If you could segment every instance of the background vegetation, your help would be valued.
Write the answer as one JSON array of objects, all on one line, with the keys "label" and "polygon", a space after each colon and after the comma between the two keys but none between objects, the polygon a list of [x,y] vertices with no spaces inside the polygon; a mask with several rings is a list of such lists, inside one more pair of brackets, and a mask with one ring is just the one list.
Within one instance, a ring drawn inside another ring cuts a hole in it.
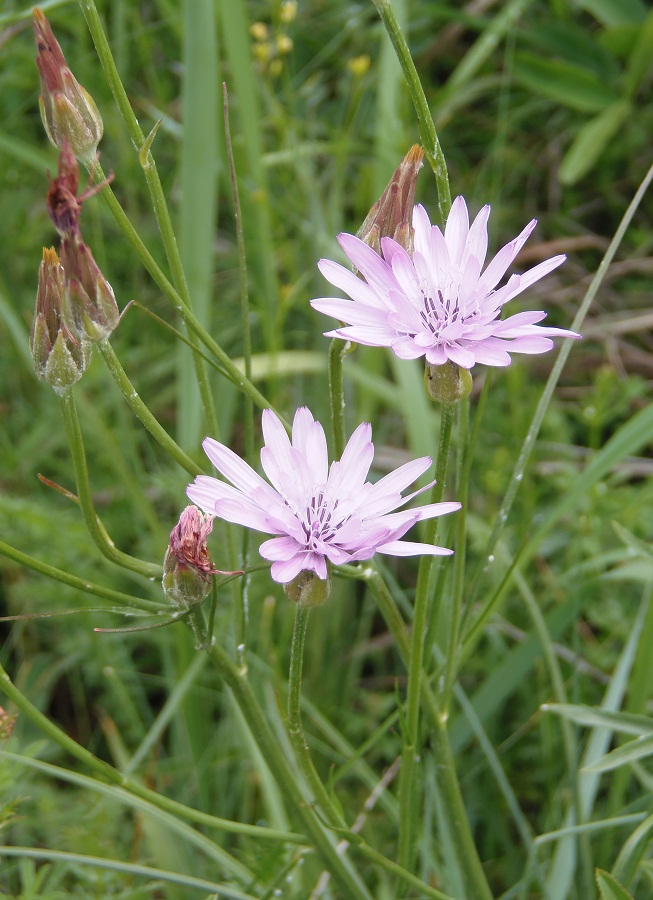
[{"label": "background vegetation", "polygon": [[[484,550],[555,356],[523,357],[492,377],[469,489],[467,578],[480,605],[491,596],[526,539],[540,537],[501,599],[462,671],[449,730],[473,831],[494,895],[584,899],[593,864],[609,872],[651,805],[652,778],[641,760],[592,779],[576,769],[627,739],[599,721],[569,726],[541,704],[563,701],[645,715],[650,712],[651,564],[646,545],[653,533],[649,401],[653,368],[650,289],[653,255],[652,200],[645,196],[604,279],[550,404],[530,463],[491,562]],[[324,422],[328,421],[325,320],[309,308],[308,299],[330,293],[314,264],[322,256],[339,258],[335,235],[357,229],[401,158],[420,135],[402,75],[372,2],[300,0],[293,18],[275,1],[114,0],[98,4],[123,83],[145,134],[161,119],[152,149],[173,217],[196,312],[233,359],[243,356],[238,256],[222,120],[221,81],[227,84],[247,253],[256,382],[287,417],[303,402]],[[490,201],[491,252],[506,243],[535,215],[539,229],[517,262],[521,266],[566,251],[568,263],[529,292],[527,309],[547,308],[548,323],[568,327],[626,209],[651,163],[653,16],[640,0],[480,0],[463,5],[445,0],[398,0],[394,4],[420,74],[449,167],[453,195],[463,193],[474,212]],[[0,660],[18,688],[71,738],[140,783],[207,814],[287,830],[296,828],[292,809],[272,778],[237,708],[183,624],[130,635],[93,632],[126,624],[97,599],[0,557],[0,607],[6,616],[61,611],[60,616],[1,623]],[[76,506],[36,476],[75,490],[59,406],[49,386],[36,381],[27,345],[42,247],[55,242],[43,199],[58,158],[42,133],[29,7],[7,0],[0,16],[0,419],[0,538],[21,551],[91,581],[159,601],[161,588],[109,566],[92,545]],[[251,883],[198,844],[174,834],[164,821],[90,788],[89,771],[21,714],[0,758],[0,809],[5,845],[66,850],[232,884],[257,896],[307,897],[321,869],[313,858],[297,869],[293,846],[205,830],[254,877]],[[311,616],[304,672],[305,720],[316,763],[352,822],[381,775],[402,752],[398,713],[406,672],[371,595],[353,582],[337,581],[330,601]],[[97,509],[118,548],[158,563],[184,503],[188,475],[167,457],[133,417],[97,355],[76,391]],[[85,235],[122,308],[134,301],[111,342],[139,393],[162,424],[194,458],[206,430],[187,350],[164,324],[179,325],[175,312],[134,255],[99,197],[84,207]],[[348,429],[371,420],[381,469],[436,450],[439,415],[421,391],[421,370],[380,351],[359,348],[345,363]],[[140,162],[107,85],[77,3],[43,3],[76,78],[91,92],[105,120],[101,165],[115,173],[114,191],[161,268],[168,269]],[[0,891],[16,897],[201,897],[210,889],[62,859],[3,859]],[[250,679],[275,728],[281,728],[294,609],[264,570],[251,581],[248,639]],[[455,896],[464,896],[443,835],[435,759],[426,747],[423,772],[423,825],[415,874]],[[243,451],[242,399],[224,377],[212,376],[220,439]],[[391,783],[364,826],[367,842],[394,859],[398,811]],[[653,897],[647,829],[616,875],[638,898]],[[580,789],[585,822],[623,821],[583,832],[581,864],[560,836],[574,791]],[[368,862],[361,867],[373,897],[410,896],[383,868]],[[218,641],[231,652],[234,642],[232,595],[225,587],[215,616]],[[210,544],[216,566],[236,567],[224,527],[217,523]],[[436,217],[437,199],[432,173],[424,168],[416,195]],[[391,582],[414,585],[414,561],[398,560],[387,573]],[[447,612],[435,618],[429,653],[447,632]],[[487,372],[475,368],[474,406]]]}]

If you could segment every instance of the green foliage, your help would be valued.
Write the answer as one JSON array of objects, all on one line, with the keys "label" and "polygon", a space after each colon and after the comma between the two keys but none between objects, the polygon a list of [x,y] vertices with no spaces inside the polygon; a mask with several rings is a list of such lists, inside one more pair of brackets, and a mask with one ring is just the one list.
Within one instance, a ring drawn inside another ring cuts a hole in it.
[{"label": "green foliage", "polygon": [[[651,895],[650,671],[653,498],[651,471],[650,208],[647,198],[628,231],[559,382],[496,546],[486,551],[554,359],[525,356],[493,374],[483,401],[484,366],[474,370],[470,428],[480,423],[471,463],[464,562],[463,618],[447,730],[474,840],[494,895],[616,898]],[[341,258],[335,235],[356,230],[419,131],[404,79],[372,4],[305,0],[287,21],[282,3],[245,0],[182,4],[122,0],[97,3],[121,80],[145,136],[160,122],[151,149],[174,231],[167,231],[130,132],[116,105],[80,8],[71,2],[44,5],[70,64],[103,113],[101,165],[115,175],[110,187],[173,291],[185,292],[171,245],[177,239],[196,316],[232,361],[246,355],[239,249],[222,116],[221,80],[226,82],[248,275],[253,384],[288,420],[302,403],[328,423],[326,323],[307,304],[326,290],[315,264],[319,257]],[[0,764],[0,847],[35,851],[1,861],[0,892],[17,897],[206,897],[209,887],[163,879],[169,873],[224,886],[224,896],[305,898],[326,869],[274,759],[263,750],[236,688],[194,644],[184,623],[133,634],[97,634],[93,629],[139,625],[136,614],[0,557],[0,615],[58,614],[3,623],[0,661],[36,713],[20,712],[13,736],[3,740]],[[453,195],[464,193],[474,211],[490,201],[492,252],[537,215],[538,231],[516,268],[567,251],[568,264],[529,291],[529,308],[547,309],[551,324],[567,326],[650,161],[652,12],[639,0],[511,2],[475,14],[448,0],[393,3],[405,32],[449,168]],[[0,250],[0,538],[35,559],[142,600],[164,603],[156,576],[116,566],[98,551],[80,511],[68,440],[55,394],[35,378],[27,348],[42,246],[57,243],[43,200],[58,159],[42,133],[28,7],[9,2],[0,14],[0,218],[4,230]],[[397,761],[407,741],[406,664],[371,581],[335,573],[329,602],[311,613],[304,656],[302,714],[313,763],[330,799],[334,821],[317,825],[351,844],[345,856],[373,897],[425,897],[365,849],[394,862],[405,809]],[[81,223],[88,243],[125,311],[111,343],[149,412],[201,467],[200,439],[209,431],[241,455],[250,453],[245,399],[206,344],[201,365],[176,333],[193,333],[101,196],[85,200]],[[138,421],[97,353],[75,392],[95,509],[116,549],[156,571],[183,505],[189,476]],[[304,782],[285,726],[294,608],[258,558],[256,535],[250,537],[246,618],[240,579],[218,585],[214,629],[217,645],[241,666],[238,645],[247,643],[247,681],[299,786]],[[417,455],[436,455],[441,416],[422,389],[422,368],[360,346],[344,359],[347,432],[361,421],[373,421],[379,475]],[[459,863],[433,723],[420,718],[415,859],[405,867],[431,890],[465,897],[466,866]],[[423,664],[436,691],[445,675],[456,581],[452,565],[436,570]],[[410,623],[417,580],[416,560],[386,558],[378,568],[403,621]],[[242,530],[216,522],[209,549],[218,568],[236,569],[242,564]],[[461,495],[465,446],[454,431],[447,496]],[[437,220],[436,182],[425,166],[416,193]],[[443,520],[439,542],[454,547],[457,525]],[[39,858],[37,849],[74,852],[85,859]],[[332,879],[323,897],[345,896]],[[100,868],[98,858],[125,866]],[[360,837],[349,832],[362,815]]]}]

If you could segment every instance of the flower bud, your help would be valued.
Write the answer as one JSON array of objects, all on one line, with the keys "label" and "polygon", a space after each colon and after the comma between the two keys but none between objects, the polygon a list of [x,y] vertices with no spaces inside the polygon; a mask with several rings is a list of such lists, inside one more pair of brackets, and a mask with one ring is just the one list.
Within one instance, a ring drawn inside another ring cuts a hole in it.
[{"label": "flower bud", "polygon": [[306,607],[314,607],[323,605],[329,597],[331,590],[331,581],[329,572],[326,579],[321,579],[313,570],[303,570],[291,581],[284,585],[284,591],[290,600]]},{"label": "flower bud", "polygon": [[37,376],[46,381],[60,394],[80,379],[90,359],[90,345],[85,338],[72,334],[63,318],[62,311],[66,302],[66,291],[64,271],[54,248],[44,248],[40,268],[35,313],[30,336],[30,347]]},{"label": "flower bud", "polygon": [[33,24],[38,54],[36,62],[39,70],[41,85],[41,94],[39,101],[41,116],[48,138],[55,147],[62,149],[66,140],[70,142],[74,155],[90,166],[94,158],[103,133],[103,123],[99,112],[92,98],[77,81],[68,67],[64,56],[47,19],[42,10],[36,8],[33,13]]},{"label": "flower bud", "polygon": [[423,151],[419,145],[413,145],[396,170],[380,198],[372,207],[357,235],[377,253],[381,254],[381,238],[388,237],[395,239],[411,256],[413,249],[413,237],[412,216],[417,179],[423,160]]},{"label": "flower bud", "polygon": [[432,400],[449,403],[455,403],[469,396],[472,390],[473,382],[470,371],[448,361],[442,365],[426,365],[424,379],[426,392]]},{"label": "flower bud", "polygon": [[182,609],[191,609],[189,621],[195,637],[195,645],[197,649],[208,649],[210,644],[203,615],[199,609],[195,609],[205,598],[210,590],[212,575],[217,574],[241,574],[237,572],[225,572],[214,567],[207,547],[207,539],[213,528],[213,516],[203,514],[195,505],[188,505],[181,514],[178,523],[171,532],[169,544],[164,557],[162,586],[165,597],[172,604]]},{"label": "flower bud", "polygon": [[163,563],[163,588],[166,598],[176,606],[185,607],[195,605],[204,599],[210,589],[211,576],[217,572],[211,561],[206,541],[213,528],[213,517],[200,512],[197,507],[189,505],[183,511],[177,524],[170,533],[170,539]]},{"label": "flower bud", "polygon": [[107,340],[119,322],[120,314],[112,288],[97,265],[90,249],[82,240],[81,234],[78,232],[64,237],[61,243],[62,262],[65,275],[68,301],[67,312],[72,328],[92,342]]}]

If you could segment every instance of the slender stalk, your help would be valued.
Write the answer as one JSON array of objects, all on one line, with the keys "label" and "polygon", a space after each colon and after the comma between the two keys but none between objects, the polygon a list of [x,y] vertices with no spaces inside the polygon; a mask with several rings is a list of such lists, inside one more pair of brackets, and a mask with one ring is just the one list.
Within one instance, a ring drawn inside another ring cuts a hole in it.
[{"label": "slender stalk", "polygon": [[113,349],[108,341],[102,341],[97,344],[109,371],[131,409],[144,426],[169,455],[184,469],[192,476],[202,473],[202,469],[193,461],[164,429],[150,411],[138,394],[123,369]]},{"label": "slender stalk", "polygon": [[352,900],[371,900],[370,894],[348,858],[340,856],[331,835],[325,828],[308,802],[283,749],[279,744],[258,703],[243,669],[237,667],[223,649],[217,643],[209,652],[220,674],[231,691],[262,753],[279,786],[289,801],[325,866],[339,884],[344,896]]},{"label": "slender stalk", "polygon": [[460,473],[456,495],[462,506],[457,517],[457,536],[455,544],[453,599],[448,643],[446,656],[445,671],[440,700],[440,708],[447,719],[457,672],[463,608],[463,591],[466,550],[466,516],[471,463],[471,453],[467,443],[469,420],[469,400],[465,399],[458,406],[460,428],[458,452],[461,456]]},{"label": "slender stalk", "polygon": [[402,68],[411,98],[417,115],[419,132],[424,152],[434,173],[438,192],[439,207],[442,223],[446,223],[451,205],[451,197],[447,167],[424,91],[404,36],[393,10],[390,0],[372,0],[394,47],[397,57]]},{"label": "slender stalk", "polygon": [[96,584],[36,559],[16,549],[0,540],[0,554],[14,561],[23,566],[76,589],[128,607],[136,608],[151,612],[160,612],[168,610],[168,606],[165,604],[130,595]]},{"label": "slender stalk", "polygon": [[78,500],[90,535],[103,556],[115,564],[149,578],[161,578],[161,566],[135,558],[117,549],[101,523],[94,508],[83,441],[72,390],[69,389],[59,396],[76,479]]},{"label": "slender stalk", "polygon": [[220,818],[191,808],[145,787],[137,781],[132,780],[117,769],[97,757],[66,734],[37,709],[13,683],[4,669],[0,664],[0,689],[27,719],[31,722],[52,741],[73,757],[89,767],[95,774],[133,795],[150,803],[155,807],[185,820],[224,831],[297,844],[306,844],[306,838],[302,835],[270,829],[254,825],[249,825]]},{"label": "slender stalk", "polygon": [[[434,560],[433,556],[423,555],[420,561],[414,608],[410,651],[407,664],[408,668],[407,704],[400,784],[400,820],[399,863],[406,868],[411,869],[415,850],[415,835],[418,818],[416,806],[418,789],[417,768],[417,757],[419,753],[419,730],[421,681],[423,669],[424,640],[428,625],[429,601],[429,587]],[[453,404],[443,403],[441,409],[441,421],[440,436],[436,466],[436,483],[433,488],[431,502],[440,502],[443,496],[455,408]],[[437,519],[429,519],[426,524],[424,543],[435,544],[437,529]]]},{"label": "slender stalk", "polygon": [[[185,308],[191,310],[191,301],[179,251],[167,204],[154,159],[150,149],[156,130],[146,139],[130,104],[119,75],[95,5],[94,0],[79,0],[82,10],[110,87],[139,156],[154,209],[167,260],[171,270],[174,284]],[[208,428],[214,434],[218,433],[215,409],[204,362],[199,354],[194,353],[195,370]],[[195,345],[195,335],[191,335],[191,344]]]},{"label": "slender stalk", "polygon": [[344,414],[345,407],[343,373],[343,359],[350,346],[348,341],[335,337],[330,344],[328,361],[329,389],[334,450],[335,458],[340,458],[344,450],[346,441],[345,421]]},{"label": "slender stalk", "polygon": [[294,626],[291,647],[291,655],[288,686],[288,727],[291,740],[305,777],[325,817],[331,826],[341,828],[346,827],[346,823],[338,812],[314,766],[304,732],[301,714],[301,693],[304,647],[310,608],[296,603]]},{"label": "slender stalk", "polygon": [[[242,215],[230,128],[227,86],[223,82],[223,108],[226,148],[231,184],[238,252],[243,355],[245,374],[248,380],[252,380],[252,346],[250,322],[250,304],[248,271]],[[248,594],[250,577],[247,573],[241,581],[241,590],[238,597],[236,646],[244,662],[248,620]],[[254,461],[254,412],[251,397],[245,396],[245,444],[246,458],[251,465]],[[250,538],[250,529],[243,529],[241,551],[243,568],[247,572]]]},{"label": "slender stalk", "polygon": [[[453,844],[456,848],[459,867],[466,878],[469,886],[469,897],[475,900],[492,900],[492,895],[474,842],[466,812],[447,731],[446,720],[439,711],[436,699],[425,675],[421,680],[421,694],[425,713],[431,727],[431,740],[438,767],[438,773]],[[376,598],[379,609],[390,629],[405,665],[409,662],[411,647],[406,628],[392,596],[380,574],[370,566],[361,571],[361,576],[368,583]]]}]

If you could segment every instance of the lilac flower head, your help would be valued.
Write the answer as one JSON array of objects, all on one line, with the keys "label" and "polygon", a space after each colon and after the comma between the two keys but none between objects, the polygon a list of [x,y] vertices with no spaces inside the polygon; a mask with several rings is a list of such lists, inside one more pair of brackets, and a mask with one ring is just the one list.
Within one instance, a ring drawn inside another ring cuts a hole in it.
[{"label": "lilac flower head", "polygon": [[485,205],[470,226],[466,202],[460,195],[454,202],[443,234],[437,226],[432,226],[424,208],[420,204],[413,209],[414,251],[411,256],[391,238],[381,239],[382,257],[353,235],[341,234],[338,241],[365,281],[332,260],[319,260],[319,268],[327,280],[348,294],[351,299],[319,298],[310,302],[314,308],[347,324],[326,334],[366,345],[390,347],[399,358],[410,359],[425,356],[428,364],[438,366],[450,361],[469,370],[476,362],[505,367],[511,363],[510,352],[537,354],[553,348],[552,335],[579,337],[573,331],[536,325],[546,316],[545,312],[520,312],[503,320],[499,318],[503,305],[561,264],[567,258],[563,255],[552,257],[520,275],[512,274],[504,286],[497,286],[536,225],[533,219],[514,240],[502,248],[483,271],[488,242],[487,223],[491,207]]},{"label": "lilac flower head", "polygon": [[270,484],[226,446],[208,437],[203,443],[205,452],[218,471],[230,481],[231,485],[210,476],[199,476],[187,489],[188,498],[208,513],[274,536],[259,547],[260,556],[272,562],[271,575],[275,581],[286,584],[303,571],[312,571],[321,579],[327,579],[328,563],[340,564],[369,559],[377,552],[398,556],[426,554],[449,555],[452,551],[438,546],[399,540],[418,521],[451,512],[461,508],[458,502],[435,503],[398,512],[394,511],[431,485],[402,498],[402,491],[429,468],[432,459],[423,457],[405,464],[373,484],[366,480],[374,455],[370,425],[364,422],[353,433],[340,460],[329,465],[324,429],[304,406],[295,413],[291,442],[277,416],[270,410],[263,411],[262,424],[265,444],[261,451],[261,463]]}]

